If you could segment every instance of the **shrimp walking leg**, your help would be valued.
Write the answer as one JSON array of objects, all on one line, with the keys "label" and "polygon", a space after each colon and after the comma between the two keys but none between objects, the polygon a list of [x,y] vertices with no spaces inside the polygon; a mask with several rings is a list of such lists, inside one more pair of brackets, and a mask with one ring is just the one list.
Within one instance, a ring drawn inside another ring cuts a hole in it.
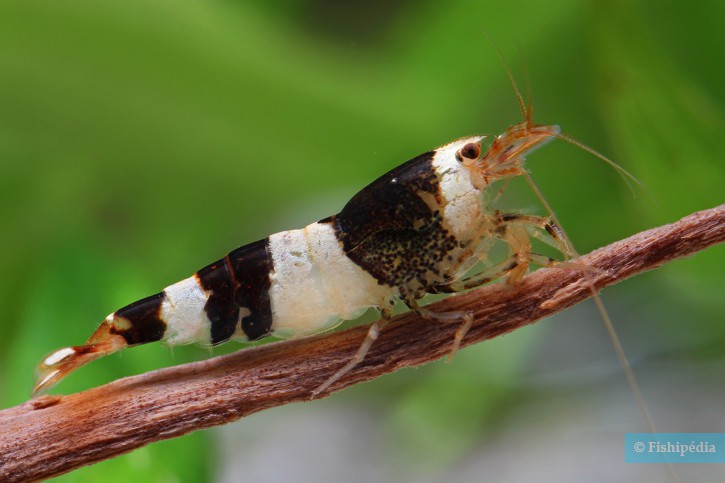
[{"label": "shrimp walking leg", "polygon": [[394,305],[394,301],[390,301],[381,308],[381,318],[372,324],[369,329],[366,336],[355,355],[346,365],[341,368],[321,385],[311,392],[313,398],[324,391],[337,381],[348,373],[364,360],[367,354],[381,332],[391,319]]},{"label": "shrimp walking leg", "polygon": [[[569,250],[566,244],[559,235],[559,231],[548,218],[524,215],[500,215],[499,220],[500,225],[497,229],[500,239],[508,244],[513,253],[509,258],[480,273],[465,279],[435,287],[438,293],[451,293],[463,291],[480,286],[500,278],[506,277],[508,284],[519,284],[532,262],[542,266],[566,268],[585,270],[587,266],[570,262],[563,262],[535,253],[531,251],[530,233],[526,229],[526,225],[541,229],[545,229],[554,240],[558,248],[564,253]],[[460,311],[437,313],[418,305],[416,300],[408,296],[405,301],[408,306],[422,317],[426,319],[445,323],[454,322],[462,322],[461,327],[457,330],[448,358],[449,362],[460,347],[462,341],[474,321],[471,313]]]},{"label": "shrimp walking leg", "polygon": [[424,307],[419,306],[417,302],[414,298],[409,298],[404,301],[408,307],[423,318],[431,321],[447,323],[456,322],[462,323],[454,335],[454,340],[448,356],[447,361],[450,362],[460,347],[462,341],[468,331],[472,325],[474,320],[472,312],[462,311],[438,312],[432,311]]}]

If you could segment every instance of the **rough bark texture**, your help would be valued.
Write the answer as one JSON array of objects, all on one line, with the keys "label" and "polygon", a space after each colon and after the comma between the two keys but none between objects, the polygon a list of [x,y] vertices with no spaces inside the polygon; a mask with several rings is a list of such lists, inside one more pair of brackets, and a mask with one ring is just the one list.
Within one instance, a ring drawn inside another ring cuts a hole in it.
[{"label": "rough bark texture", "polygon": [[[80,393],[63,396],[45,396],[0,412],[0,481],[33,481],[58,475],[91,463],[116,456],[152,442],[182,435],[191,431],[227,423],[261,410],[289,403],[309,400],[311,392],[351,358],[364,338],[367,328],[362,326],[309,338],[275,343],[240,351],[233,354],[129,377]],[[544,269],[536,271],[515,288],[494,284],[444,300],[431,306],[437,311],[466,310],[475,313],[475,323],[463,342],[465,346],[509,332],[574,305],[590,296],[590,282],[599,290],[641,272],[653,269],[673,259],[684,257],[725,240],[725,204],[715,208],[693,214],[673,224],[646,231],[598,250],[581,258],[580,263],[598,267],[603,272],[591,272],[586,279],[580,271],[568,269]],[[440,325],[422,320],[411,312],[398,317],[383,333],[363,363],[335,384],[322,396],[405,367],[421,365],[447,355],[458,324]]]}]

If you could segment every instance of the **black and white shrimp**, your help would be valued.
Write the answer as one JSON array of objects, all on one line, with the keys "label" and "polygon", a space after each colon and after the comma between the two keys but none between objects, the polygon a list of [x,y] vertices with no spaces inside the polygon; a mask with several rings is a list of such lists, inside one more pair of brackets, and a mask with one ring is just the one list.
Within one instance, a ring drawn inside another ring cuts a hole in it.
[{"label": "black and white shrimp", "polygon": [[[550,266],[557,262],[532,252],[531,236],[550,242],[568,259],[573,252],[566,238],[552,218],[503,212],[491,208],[493,182],[529,174],[524,165],[526,155],[554,138],[563,139],[607,159],[560,133],[558,125],[536,125],[516,90],[525,119],[498,136],[468,136],[419,155],[383,175],[355,195],[339,213],[299,229],[280,232],[237,249],[163,291],[133,303],[110,314],[84,345],[62,348],[45,357],[39,365],[35,394],[50,388],[77,367],[127,347],[161,340],[170,345],[194,343],[217,345],[230,339],[252,341],[271,335],[287,339],[322,332],[361,315],[368,308],[380,309],[381,318],[372,324],[356,356],[312,393],[319,394],[361,362],[390,317],[396,298],[428,320],[460,323],[450,354],[454,354],[473,320],[466,312],[434,313],[416,302],[426,294],[460,292],[501,278],[511,285],[521,281],[531,263]],[[498,240],[509,246],[510,256],[480,273],[465,277]]]}]

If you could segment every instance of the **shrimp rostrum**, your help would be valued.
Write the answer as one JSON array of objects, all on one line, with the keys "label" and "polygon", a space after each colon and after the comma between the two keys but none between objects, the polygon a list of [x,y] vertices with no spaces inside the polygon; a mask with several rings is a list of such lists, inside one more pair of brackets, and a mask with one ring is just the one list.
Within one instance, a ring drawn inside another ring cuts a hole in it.
[{"label": "shrimp rostrum", "polygon": [[[35,394],[48,389],[77,367],[124,348],[161,340],[170,345],[194,343],[217,345],[230,339],[252,341],[271,335],[284,338],[299,337],[331,329],[344,320],[355,319],[370,307],[379,309],[382,317],[372,324],[355,357],[312,393],[322,392],[361,362],[391,316],[394,300],[400,300],[427,320],[460,324],[450,354],[455,353],[473,320],[467,312],[436,313],[418,305],[418,300],[426,294],[460,292],[500,278],[513,285],[522,280],[530,264],[553,265],[555,261],[532,252],[530,236],[541,238],[557,247],[567,259],[572,252],[564,235],[551,218],[502,212],[488,206],[492,182],[528,174],[523,164],[526,154],[556,137],[576,143],[559,132],[558,126],[533,124],[530,110],[523,109],[526,119],[498,136],[475,136],[462,138],[420,155],[386,173],[355,195],[337,214],[300,229],[284,231],[239,248],[161,292],[128,305],[110,314],[85,344],[55,350],[39,364]],[[473,275],[468,274],[498,240],[509,246],[510,256]]]}]

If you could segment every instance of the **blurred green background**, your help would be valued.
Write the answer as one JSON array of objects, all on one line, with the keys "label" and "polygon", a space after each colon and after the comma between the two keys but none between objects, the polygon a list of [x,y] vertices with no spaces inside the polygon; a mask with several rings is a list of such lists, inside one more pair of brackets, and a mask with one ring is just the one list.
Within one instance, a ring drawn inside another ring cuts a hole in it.
[{"label": "blurred green background", "polygon": [[[635,199],[616,174],[597,159],[564,143],[554,143],[531,156],[528,165],[580,251],[585,252],[634,233],[722,203],[725,177],[722,159],[725,3],[640,1],[386,2],[181,0],[148,2],[68,2],[4,0],[0,5],[0,269],[0,400],[5,408],[28,399],[35,365],[50,350],[84,341],[107,313],[175,282],[236,247],[284,229],[297,228],[338,211],[355,192],[382,173],[413,156],[466,134],[500,132],[521,118],[504,68],[484,31],[499,44],[524,92],[530,84],[537,121],[560,124],[564,131],[614,159],[643,181]],[[394,374],[314,403],[278,408],[226,426],[163,442],[61,477],[57,481],[382,481],[390,479],[424,481],[559,481],[662,480],[664,468],[623,464],[623,432],[647,431],[593,308],[584,304],[553,319],[461,352],[451,364],[438,363]],[[723,431],[725,336],[722,271],[725,251],[719,246],[605,291],[604,296],[661,431]],[[62,382],[56,393],[79,391],[127,375],[210,356],[195,346],[170,349],[155,344],[95,362]],[[524,186],[513,185],[504,199],[505,205],[544,214]],[[724,469],[692,465],[677,470],[688,479],[717,479]],[[232,342],[213,351],[217,355],[240,348]]]}]

